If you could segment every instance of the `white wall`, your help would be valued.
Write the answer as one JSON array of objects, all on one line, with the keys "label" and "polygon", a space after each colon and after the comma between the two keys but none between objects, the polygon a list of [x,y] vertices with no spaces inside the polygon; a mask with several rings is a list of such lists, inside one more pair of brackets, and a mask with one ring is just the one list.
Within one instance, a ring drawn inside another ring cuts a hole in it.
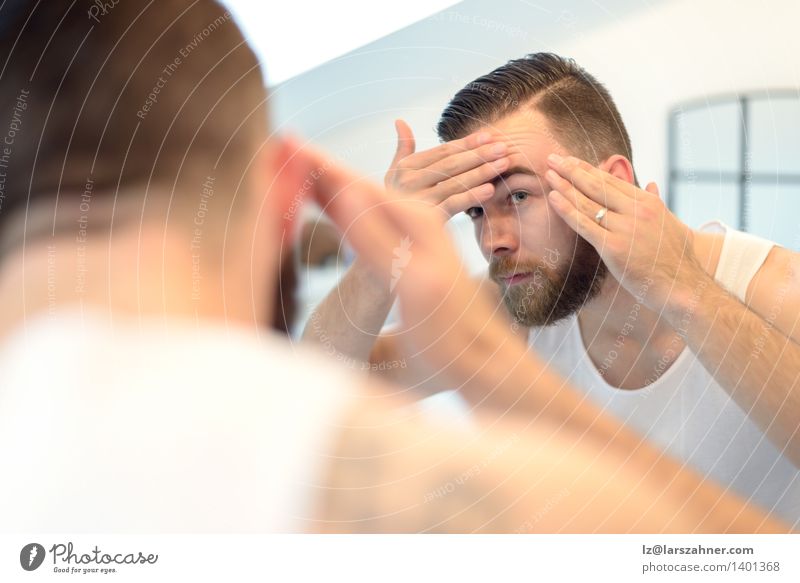
[{"label": "white wall", "polygon": [[617,101],[632,137],[637,169],[641,179],[664,183],[667,151],[667,114],[674,105],[686,100],[751,89],[778,88],[798,89],[800,77],[800,37],[797,33],[797,25],[800,20],[800,4],[792,0],[729,2],[718,0],[680,0],[661,4],[654,9],[635,13],[625,20],[596,31],[568,47],[569,53],[607,85]]}]

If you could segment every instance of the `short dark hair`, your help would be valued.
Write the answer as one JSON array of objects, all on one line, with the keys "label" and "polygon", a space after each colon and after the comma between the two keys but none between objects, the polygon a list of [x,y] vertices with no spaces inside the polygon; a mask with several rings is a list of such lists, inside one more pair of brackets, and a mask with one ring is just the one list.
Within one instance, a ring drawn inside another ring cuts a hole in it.
[{"label": "short dark hair", "polygon": [[206,176],[214,174],[216,189],[225,183],[238,184],[262,134],[267,133],[266,92],[258,61],[227,10],[215,0],[161,0],[148,4],[114,0],[78,0],[74,2],[10,2],[0,16],[0,150],[4,174],[0,192],[0,220],[29,203],[47,201],[61,205],[78,204],[89,183],[93,194],[156,184],[171,191],[190,182],[199,190]]},{"label": "short dark hair", "polygon": [[590,161],[597,163],[615,154],[624,155],[632,164],[632,151],[629,136],[618,110],[607,89],[572,60],[550,53],[535,53],[513,60],[468,84],[455,95],[444,110],[438,123],[437,132],[442,141],[451,141],[465,136],[484,124],[490,124],[528,105],[539,111],[547,118],[558,141],[566,147]]}]

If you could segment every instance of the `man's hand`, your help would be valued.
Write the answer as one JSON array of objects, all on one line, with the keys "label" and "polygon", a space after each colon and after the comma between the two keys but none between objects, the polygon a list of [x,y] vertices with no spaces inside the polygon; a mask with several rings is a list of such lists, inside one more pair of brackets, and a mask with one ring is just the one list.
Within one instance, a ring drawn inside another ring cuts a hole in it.
[{"label": "man's hand", "polygon": [[[800,468],[800,379],[800,346],[716,283],[702,268],[693,253],[691,230],[677,219],[663,204],[653,184],[645,191],[574,158],[561,159],[553,157],[546,178],[555,190],[549,195],[556,212],[575,230],[596,248],[612,273],[627,290],[668,321],[684,337],[689,348],[715,379],[766,434],[772,442],[796,467]],[[609,209],[598,225],[595,215],[603,206]],[[769,309],[780,308],[780,300]]]},{"label": "man's hand", "polygon": [[[651,183],[643,190],[577,158],[552,155],[548,159],[549,169],[545,176],[553,189],[548,198],[556,211],[566,223],[596,249],[612,274],[633,296],[639,298],[652,310],[667,315],[684,311],[695,294],[694,288],[709,277],[694,255],[692,230],[671,213],[660,199],[656,185]],[[602,208],[608,209],[598,222],[597,217]]]},{"label": "man's hand", "polygon": [[425,151],[415,153],[415,140],[411,129],[402,119],[395,122],[398,138],[397,151],[385,179],[386,189],[427,201],[443,210],[447,219],[487,200],[495,193],[492,181],[509,167],[507,147],[503,142],[495,142],[488,132],[478,132],[461,139],[452,141]]},{"label": "man's hand", "polygon": [[[454,214],[483,202],[495,192],[491,181],[508,167],[504,144],[493,153],[490,135],[484,133],[415,154],[413,133],[404,122],[397,122],[398,149],[387,176],[385,189],[326,159],[323,153],[295,144],[294,160],[310,187],[304,190],[319,203],[356,251],[358,258],[335,288],[315,310],[313,325],[307,325],[303,338],[319,345],[324,329],[327,345],[323,347],[363,362],[408,362],[408,367],[381,374],[410,387],[428,392],[456,387],[461,381],[444,370],[453,357],[430,345],[447,333],[450,348],[458,345],[458,335],[453,329],[455,319],[481,313],[474,304],[480,294],[463,267],[442,224]],[[380,334],[398,292],[403,306],[402,326],[390,333]],[[463,344],[469,344],[474,338],[471,326],[461,325]],[[488,313],[476,318],[477,323],[489,317]]]},{"label": "man's hand", "polygon": [[309,168],[327,168],[316,180],[310,194],[344,235],[357,253],[360,260],[368,264],[373,271],[392,285],[403,296],[416,298],[429,309],[433,309],[455,282],[468,278],[449,236],[441,227],[441,213],[436,202],[427,197],[422,197],[396,190],[387,190],[353,171],[330,160],[326,154],[309,146],[303,146],[297,153]]},{"label": "man's hand", "polygon": [[397,152],[385,178],[386,190],[328,159],[327,155],[310,147],[298,148],[296,155],[310,168],[327,168],[325,172],[315,179],[312,195],[355,249],[360,259],[391,286],[401,288],[409,281],[407,295],[413,296],[446,293],[456,280],[467,276],[450,239],[441,228],[443,214],[448,219],[455,214],[482,203],[494,194],[493,180],[509,167],[506,144],[497,141],[487,132],[478,132],[425,151],[415,152],[414,134],[405,122],[398,120],[396,127],[398,134]]}]

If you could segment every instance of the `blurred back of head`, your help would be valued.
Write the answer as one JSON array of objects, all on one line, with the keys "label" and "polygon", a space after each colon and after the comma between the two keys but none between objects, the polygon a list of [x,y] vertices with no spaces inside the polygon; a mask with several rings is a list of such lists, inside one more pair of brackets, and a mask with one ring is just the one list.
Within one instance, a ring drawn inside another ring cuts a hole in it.
[{"label": "blurred back of head", "polygon": [[181,194],[192,190],[191,202],[196,206],[198,193],[211,176],[216,192],[235,193],[245,175],[254,153],[267,132],[266,93],[258,62],[227,10],[214,0],[163,0],[149,3],[77,0],[73,2],[12,2],[0,11],[0,110],[6,118],[16,115],[12,138],[4,143],[7,168],[0,207],[0,229],[6,229],[9,217],[28,206],[49,205],[54,217],[81,204],[81,195],[89,188],[93,195],[159,191],[147,204],[172,209],[185,203]]}]

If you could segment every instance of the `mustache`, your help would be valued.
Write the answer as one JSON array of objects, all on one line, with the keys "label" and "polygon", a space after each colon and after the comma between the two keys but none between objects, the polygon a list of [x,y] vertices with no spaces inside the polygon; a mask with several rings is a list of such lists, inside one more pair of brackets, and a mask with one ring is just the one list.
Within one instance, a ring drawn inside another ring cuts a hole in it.
[{"label": "mustache", "polygon": [[502,278],[509,277],[514,274],[539,272],[549,277],[552,273],[551,267],[542,261],[529,260],[507,257],[500,257],[491,261],[489,265],[489,274],[490,278],[499,283]]}]

